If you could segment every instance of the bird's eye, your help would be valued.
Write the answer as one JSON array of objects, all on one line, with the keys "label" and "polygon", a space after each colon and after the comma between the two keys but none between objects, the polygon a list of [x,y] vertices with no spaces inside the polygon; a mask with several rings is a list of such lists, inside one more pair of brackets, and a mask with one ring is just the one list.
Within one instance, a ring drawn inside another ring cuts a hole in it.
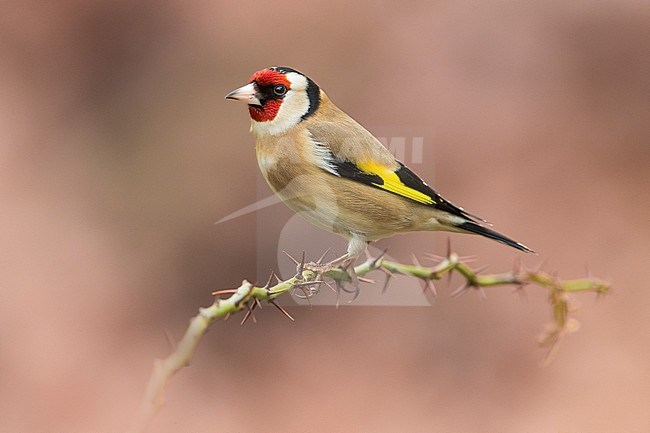
[{"label": "bird's eye", "polygon": [[275,87],[274,85],[273,91],[276,96],[282,96],[286,94],[287,90],[286,86],[282,85],[276,85]]}]

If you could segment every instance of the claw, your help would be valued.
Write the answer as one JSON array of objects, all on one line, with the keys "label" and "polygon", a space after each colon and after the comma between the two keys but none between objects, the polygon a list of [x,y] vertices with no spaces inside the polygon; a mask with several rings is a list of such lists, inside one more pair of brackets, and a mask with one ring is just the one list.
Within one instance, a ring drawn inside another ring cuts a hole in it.
[{"label": "claw", "polygon": [[335,282],[337,290],[336,289],[337,294],[336,307],[338,309],[340,305],[340,302],[341,292],[343,289],[342,283],[338,280],[335,281],[337,282]]},{"label": "claw", "polygon": [[350,303],[357,299],[360,293],[359,280],[356,274],[356,272],[353,263],[350,263],[347,270],[346,271],[350,277],[351,281],[351,285],[352,285],[354,289],[353,293],[354,293],[353,299],[347,302]]},{"label": "claw", "polygon": [[306,299],[310,308],[311,309],[312,309],[312,305],[310,300],[311,294],[308,293],[306,288],[301,286],[302,287],[297,287],[303,292],[303,296],[301,296],[294,292],[293,295],[301,299]]},{"label": "claw", "polygon": [[[320,292],[319,285],[325,281],[319,280],[314,281],[309,281],[298,283],[293,283],[294,290],[293,295],[301,299],[306,299],[311,309],[312,307],[310,298],[316,295]],[[302,291],[303,295],[296,294],[294,289],[298,289]]]}]

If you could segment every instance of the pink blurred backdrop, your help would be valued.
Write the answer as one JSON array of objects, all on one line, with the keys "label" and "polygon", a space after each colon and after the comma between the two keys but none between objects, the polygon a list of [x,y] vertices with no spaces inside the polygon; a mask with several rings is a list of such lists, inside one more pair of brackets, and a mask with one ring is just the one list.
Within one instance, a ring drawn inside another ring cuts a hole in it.
[{"label": "pink blurred backdrop", "polygon": [[[498,228],[540,251],[524,260],[566,277],[584,276],[587,264],[595,274],[613,280],[615,291],[602,302],[580,296],[582,330],[568,337],[551,367],[540,368],[543,352],[534,345],[535,335],[549,318],[544,292],[531,289],[526,303],[508,289],[489,289],[487,302],[472,294],[453,301],[441,282],[442,297],[430,308],[294,308],[295,324],[268,308],[258,313],[259,324],[220,323],[205,337],[190,367],[171,380],[166,404],[151,426],[151,432],[397,432],[650,432],[649,198],[650,136],[650,9],[647,2],[608,0],[601,1],[320,2],[112,1],[2,2],[0,15],[0,432],[123,432],[137,407],[154,359],[169,352],[165,331],[179,338],[197,307],[211,303],[211,290],[238,285],[243,277],[256,278],[258,239],[272,239],[277,233],[258,233],[256,214],[214,226],[215,221],[257,199],[258,172],[245,109],[222,98],[262,66],[289,65],[310,75],[339,106],[365,125],[429,125],[435,132],[435,154],[416,170],[456,202],[494,221]],[[454,235],[453,244],[461,254],[475,254],[495,272],[508,270],[518,252],[474,237]],[[401,236],[382,243],[398,258],[408,260],[410,253],[443,252],[444,234]],[[277,267],[275,250],[269,249],[261,266]]]}]

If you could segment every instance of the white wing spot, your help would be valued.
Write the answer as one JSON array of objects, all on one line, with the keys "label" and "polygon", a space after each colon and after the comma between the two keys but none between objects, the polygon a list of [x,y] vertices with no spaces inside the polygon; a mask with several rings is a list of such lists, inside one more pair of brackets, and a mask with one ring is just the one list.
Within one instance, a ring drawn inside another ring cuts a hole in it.
[{"label": "white wing spot", "polygon": [[314,163],[323,169],[337,176],[340,176],[338,172],[336,171],[336,167],[333,162],[333,156],[329,148],[323,144],[314,140],[310,133],[309,135],[309,140],[312,146],[312,152],[314,160]]}]

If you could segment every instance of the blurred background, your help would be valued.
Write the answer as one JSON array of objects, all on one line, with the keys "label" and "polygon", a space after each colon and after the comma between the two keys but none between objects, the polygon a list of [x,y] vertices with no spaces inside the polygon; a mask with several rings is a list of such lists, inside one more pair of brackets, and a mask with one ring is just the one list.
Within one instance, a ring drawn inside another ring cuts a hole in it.
[{"label": "blurred background", "polygon": [[[257,269],[277,268],[278,225],[265,220],[269,209],[216,225],[215,221],[263,197],[246,109],[222,97],[264,66],[287,65],[307,73],[343,109],[372,130],[433,130],[433,140],[424,141],[423,162],[412,167],[453,201],[495,222],[497,228],[540,252],[523,260],[566,278],[585,276],[585,266],[615,284],[613,294],[600,303],[591,295],[579,297],[581,330],[567,337],[553,365],[541,368],[544,351],[535,346],[535,337],[550,318],[545,292],[531,287],[526,303],[509,288],[491,288],[484,302],[473,292],[459,299],[449,299],[446,283],[437,284],[441,295],[432,307],[290,307],[295,324],[268,307],[257,314],[258,322],[240,327],[238,318],[215,326],[202,342],[190,366],[171,380],[165,405],[151,426],[150,432],[298,432],[650,432],[649,259],[650,187],[650,9],[647,2],[613,0],[565,2],[559,1],[349,2],[82,1],[4,1],[0,10],[0,432],[116,432],[125,430],[139,403],[155,357],[170,353],[166,333],[179,339],[197,308],[212,303],[211,290],[238,286],[243,278],[263,280]],[[475,255],[492,272],[508,271],[519,252],[477,237],[451,235],[456,252]],[[443,253],[447,234],[411,234],[380,242],[397,259],[410,260],[410,254]]]}]

